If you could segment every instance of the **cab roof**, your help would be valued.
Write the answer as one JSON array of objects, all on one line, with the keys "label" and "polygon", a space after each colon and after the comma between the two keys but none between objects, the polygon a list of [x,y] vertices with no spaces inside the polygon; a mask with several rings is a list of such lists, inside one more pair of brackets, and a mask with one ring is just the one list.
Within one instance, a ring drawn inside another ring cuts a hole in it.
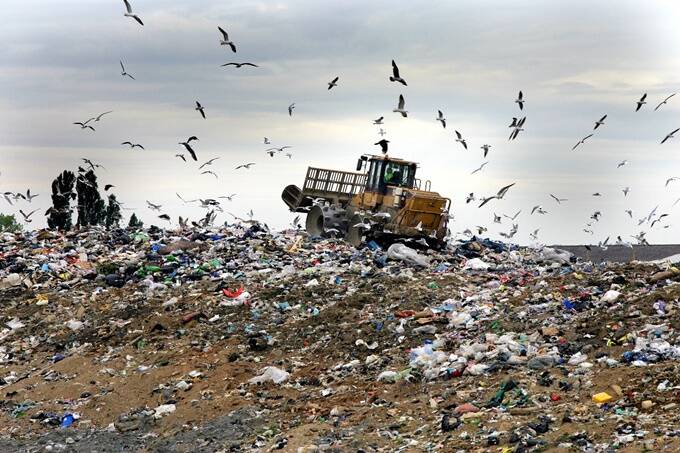
[{"label": "cab roof", "polygon": [[391,157],[388,155],[370,155],[366,154],[368,155],[364,155],[367,159],[368,160],[378,160],[394,162],[404,164],[413,164],[417,165],[417,163],[412,161],[409,161],[397,158]]}]

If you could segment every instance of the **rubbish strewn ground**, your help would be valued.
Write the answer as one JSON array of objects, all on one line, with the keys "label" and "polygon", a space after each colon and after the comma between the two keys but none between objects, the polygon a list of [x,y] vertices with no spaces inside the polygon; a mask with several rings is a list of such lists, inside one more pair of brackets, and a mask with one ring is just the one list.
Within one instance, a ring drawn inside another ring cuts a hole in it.
[{"label": "rubbish strewn ground", "polygon": [[678,405],[680,401],[680,351],[678,303],[680,271],[668,263],[589,264],[558,250],[519,248],[486,240],[462,242],[444,251],[381,249],[373,244],[358,250],[340,241],[311,239],[295,231],[272,234],[255,225],[200,231],[83,231],[63,236],[47,232],[3,236],[0,251],[0,296],[2,311],[0,392],[2,451],[399,451],[676,451],[680,450]]}]

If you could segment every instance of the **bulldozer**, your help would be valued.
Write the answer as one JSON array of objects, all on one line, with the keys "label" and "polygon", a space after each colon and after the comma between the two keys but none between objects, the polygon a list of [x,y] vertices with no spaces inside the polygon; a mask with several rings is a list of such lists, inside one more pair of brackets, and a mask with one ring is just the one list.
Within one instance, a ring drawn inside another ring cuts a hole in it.
[{"label": "bulldozer", "polygon": [[289,185],[282,191],[282,199],[292,212],[307,213],[306,230],[310,236],[339,237],[357,247],[364,242],[373,241],[383,246],[391,243],[407,241],[430,248],[441,248],[445,243],[451,200],[431,190],[431,182],[427,180],[423,182],[416,177],[417,163],[387,156],[365,154],[357,160],[356,172],[351,172],[311,167],[308,168],[302,189],[295,185]]}]

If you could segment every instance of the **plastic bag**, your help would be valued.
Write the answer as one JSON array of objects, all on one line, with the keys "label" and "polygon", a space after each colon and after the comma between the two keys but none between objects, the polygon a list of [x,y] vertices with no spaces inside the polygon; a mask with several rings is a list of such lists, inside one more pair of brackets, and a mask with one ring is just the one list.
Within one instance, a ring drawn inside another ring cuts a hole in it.
[{"label": "plastic bag", "polygon": [[286,381],[289,377],[289,373],[284,370],[271,366],[269,366],[262,369],[260,375],[254,377],[249,380],[249,383],[253,384],[257,384],[264,383],[270,381],[276,384],[279,384]]},{"label": "plastic bag", "polygon": [[429,258],[420,254],[415,250],[410,248],[403,244],[395,243],[390,246],[387,251],[387,257],[390,259],[402,261],[419,266],[426,267],[429,265]]}]

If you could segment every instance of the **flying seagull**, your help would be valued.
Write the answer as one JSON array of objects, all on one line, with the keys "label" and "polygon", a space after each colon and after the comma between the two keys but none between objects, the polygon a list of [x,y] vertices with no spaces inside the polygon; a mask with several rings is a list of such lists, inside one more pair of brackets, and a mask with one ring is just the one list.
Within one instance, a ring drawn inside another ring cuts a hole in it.
[{"label": "flying seagull", "polygon": [[436,119],[436,121],[440,121],[444,129],[445,127],[446,129],[446,119],[445,119],[441,110],[438,110],[438,116]]},{"label": "flying seagull", "polygon": [[384,137],[386,135],[386,131],[385,133],[384,129],[380,128],[379,132],[378,132],[381,137]]},{"label": "flying seagull", "polygon": [[164,220],[171,222],[170,216],[167,214],[162,214],[157,217]]},{"label": "flying seagull", "polygon": [[126,77],[126,76],[132,79],[132,80],[136,80],[134,76],[133,76],[127,72],[122,61],[123,60],[119,60],[120,65],[122,70],[121,75],[121,76]]},{"label": "flying seagull", "polygon": [[667,187],[669,183],[673,181],[680,180],[680,177],[672,177],[668,179],[667,178],[665,185],[665,187]]},{"label": "flying seagull", "polygon": [[625,187],[622,191],[624,195],[624,197],[628,197],[627,196],[630,190],[630,187]]},{"label": "flying seagull", "polygon": [[135,14],[133,13],[132,8],[128,0],[123,0],[127,11],[123,16],[132,18],[137,21],[140,25],[144,26],[144,24],[140,18]]},{"label": "flying seagull", "polygon": [[471,175],[476,173],[482,170],[488,163],[489,162],[485,162],[481,164],[481,166],[476,169],[472,172],[471,171]]},{"label": "flying seagull", "polygon": [[189,153],[194,161],[197,161],[197,157],[195,152],[189,143],[193,140],[198,140],[195,136],[191,136],[186,142],[180,142],[177,144],[183,145],[185,148]]},{"label": "flying seagull", "polygon": [[393,75],[389,77],[389,80],[393,82],[398,82],[404,85],[404,86],[408,86],[405,80],[400,76],[399,69],[397,65],[393,59],[392,61],[392,71]]},{"label": "flying seagull", "polygon": [[625,211],[629,216],[631,219],[633,216],[632,210],[625,210]]},{"label": "flying seagull", "polygon": [[207,161],[200,166],[199,169],[200,170],[206,166],[211,165],[212,165],[213,162],[219,159],[219,157],[215,157],[217,158],[213,158]]},{"label": "flying seagull", "polygon": [[637,103],[636,112],[639,111],[642,106],[642,105],[646,104],[646,102],[645,100],[647,96],[647,93],[644,93],[643,95]]},{"label": "flying seagull", "polygon": [[229,199],[227,200],[232,201],[233,197],[237,195],[237,194],[233,193],[235,194],[233,194],[226,196],[218,196],[218,198]]},{"label": "flying seagull", "polygon": [[25,222],[30,223],[32,222],[32,219],[29,218],[39,209],[36,209],[28,213],[29,214],[22,212],[24,211],[20,209],[19,211],[23,217]]},{"label": "flying seagull", "polygon": [[331,82],[328,82],[328,90],[331,90],[332,88],[337,86],[337,83],[339,79],[340,78],[336,76]]},{"label": "flying seagull", "polygon": [[288,106],[288,110],[289,116],[292,116],[293,110],[295,107],[295,103],[293,103]]},{"label": "flying seagull", "polygon": [[537,205],[532,208],[531,214],[532,216],[535,212],[539,214],[547,214],[548,212],[543,209],[541,205]]},{"label": "flying seagull", "polygon": [[465,139],[462,138],[462,136],[459,131],[456,130],[454,131],[457,137],[455,140],[457,142],[461,143],[466,150],[467,150],[467,145]]},{"label": "flying seagull", "polygon": [[271,144],[270,140],[266,137],[264,137],[264,142],[262,143],[267,144]]},{"label": "flying seagull", "polygon": [[102,113],[97,116],[97,117],[91,119],[94,120],[95,122],[99,122],[103,116],[109,114],[113,112],[114,111],[109,111]]},{"label": "flying seagull", "polygon": [[388,150],[388,146],[389,140],[383,139],[378,142],[374,143],[374,145],[379,145],[383,154],[386,154]]},{"label": "flying seagull", "polygon": [[524,131],[523,126],[524,123],[526,119],[526,117],[522,117],[521,119],[516,122],[515,123],[515,118],[513,118],[513,125],[512,123],[510,127],[514,127],[514,128],[510,135],[509,140],[513,140],[517,138],[519,132]]},{"label": "flying seagull", "polygon": [[126,142],[122,142],[121,145],[129,145],[130,147],[130,149],[135,149],[133,148],[138,147],[142,149],[146,149],[140,144],[133,143],[129,141],[124,141]]},{"label": "flying seagull", "polygon": [[485,159],[487,155],[491,146],[487,144],[485,144],[480,147],[484,152],[483,156]]},{"label": "flying seagull", "polygon": [[508,127],[510,128],[517,127],[517,123],[518,119],[515,117],[513,117],[512,120],[511,124]]},{"label": "flying seagull", "polygon": [[499,190],[495,196],[491,196],[483,199],[481,203],[478,207],[479,208],[480,208],[493,199],[502,199],[506,194],[508,190],[516,184],[517,183],[512,183],[512,184],[505,186],[500,189]]},{"label": "flying seagull", "polygon": [[146,201],[147,205],[149,209],[154,210],[159,212],[162,207],[162,205],[152,203],[147,200]]},{"label": "flying seagull", "polygon": [[474,195],[474,193],[470,193],[466,198],[466,204],[468,204],[472,201],[475,201],[476,199]]},{"label": "flying seagull", "polygon": [[93,131],[95,131],[95,128],[87,124],[91,121],[91,119],[85,122],[75,122],[72,124],[81,126],[81,129],[85,129],[88,128],[92,130]]},{"label": "flying seagull", "polygon": [[239,63],[235,62],[231,62],[223,64],[222,63],[221,67],[231,66],[235,66],[237,68],[241,68],[242,66],[246,66],[259,67],[258,65],[248,62]]},{"label": "flying seagull", "polygon": [[673,93],[667,97],[655,107],[654,111],[655,111],[662,105],[666,104],[669,99],[676,95],[676,93]]},{"label": "flying seagull", "polygon": [[661,142],[661,144],[665,143],[668,139],[673,138],[674,138],[674,134],[680,131],[680,128],[674,130],[668,134],[666,136]]},{"label": "flying seagull", "polygon": [[520,89],[518,96],[518,97],[514,102],[518,104],[521,111],[522,110],[523,110],[524,101],[522,92]]},{"label": "flying seagull", "polygon": [[200,112],[200,113],[204,120],[205,118],[206,120],[206,114],[205,116],[204,108],[200,103],[199,101],[196,101],[196,105],[195,110]]},{"label": "flying seagull", "polygon": [[622,161],[617,164],[617,168],[620,168],[628,164],[629,162],[626,160],[624,160]]},{"label": "flying seagull", "polygon": [[382,116],[375,120],[373,120],[373,125],[381,125],[385,123],[383,123],[384,117],[385,116]]},{"label": "flying seagull", "polygon": [[104,188],[105,191],[107,191],[112,188],[115,187],[114,185],[110,184],[106,184]]},{"label": "flying seagull", "polygon": [[174,155],[176,156],[174,157],[178,157],[180,158],[185,162],[186,162],[186,158],[185,158],[184,154],[179,153]]},{"label": "flying seagull", "polygon": [[254,163],[245,163],[247,164],[242,164],[234,168],[237,170],[241,168],[250,169],[251,166],[256,164]]},{"label": "flying seagull", "polygon": [[270,151],[283,152],[285,149],[292,148],[292,146],[285,145],[287,146],[279,147],[273,147],[266,150],[268,152]]},{"label": "flying seagull", "polygon": [[216,179],[218,179],[218,175],[212,171],[210,170],[206,170],[200,173],[203,174],[209,174],[213,175]]},{"label": "flying seagull", "polygon": [[398,106],[394,109],[393,108],[393,112],[397,113],[401,113],[402,117],[407,117],[408,112],[405,108],[405,102],[404,98],[402,94],[400,94],[398,102]]},{"label": "flying seagull", "polygon": [[606,113],[601,119],[595,122],[594,130],[596,130],[599,126],[604,125],[604,122],[607,117]]},{"label": "flying seagull", "polygon": [[559,204],[564,201],[568,201],[568,199],[564,198],[559,198],[556,196],[552,194],[549,194],[550,196],[551,197]]},{"label": "flying seagull", "polygon": [[226,31],[219,26],[218,25],[218,30],[219,30],[223,37],[220,41],[220,45],[226,45],[230,46],[230,47],[234,53],[236,52],[236,48],[235,44],[231,41],[230,42],[229,37]]},{"label": "flying seagull", "polygon": [[537,240],[538,233],[540,229],[537,229],[530,233],[530,238],[535,241]]},{"label": "flying seagull", "polygon": [[580,140],[572,147],[572,151],[576,149],[579,145],[584,144],[587,139],[593,136],[593,134],[589,134]]},{"label": "flying seagull", "polygon": [[521,212],[521,210],[518,210],[513,216],[509,216],[504,214],[503,216],[513,221],[514,221]]}]

